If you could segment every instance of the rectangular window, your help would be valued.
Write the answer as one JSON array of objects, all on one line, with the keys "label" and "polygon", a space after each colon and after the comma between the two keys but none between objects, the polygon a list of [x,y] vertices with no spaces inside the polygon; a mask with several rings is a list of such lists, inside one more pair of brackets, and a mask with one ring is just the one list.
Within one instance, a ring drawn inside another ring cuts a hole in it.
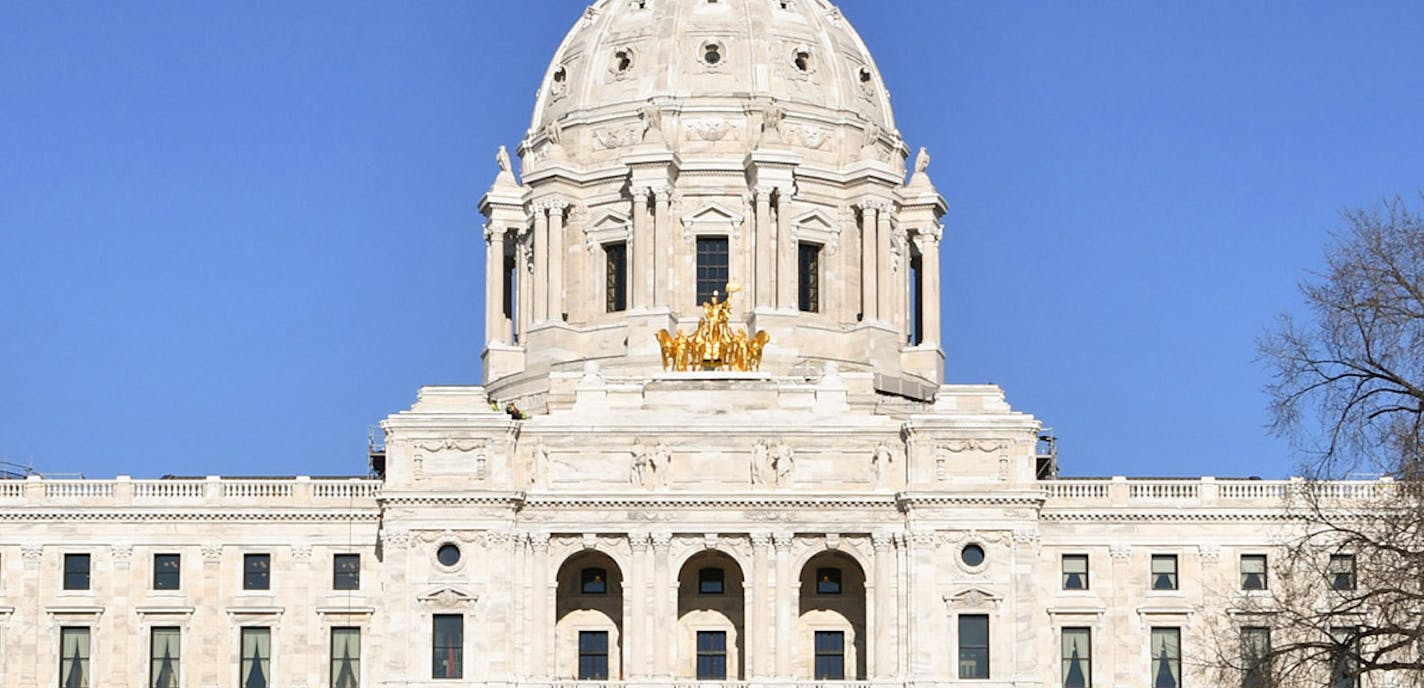
[{"label": "rectangular window", "polygon": [[1151,590],[1174,590],[1178,589],[1177,560],[1177,555],[1151,555]]},{"label": "rectangular window", "polygon": [[1062,589],[1067,590],[1089,590],[1089,574],[1088,569],[1089,557],[1085,554],[1065,554],[1062,558]]},{"label": "rectangular window", "polygon": [[722,631],[697,631],[697,658],[696,679],[701,680],[726,680],[727,676],[726,649],[726,633]]},{"label": "rectangular window", "polygon": [[1330,586],[1333,590],[1342,591],[1354,590],[1356,586],[1356,568],[1354,554],[1335,554],[1330,557],[1328,573]]},{"label": "rectangular window", "polygon": [[725,586],[725,575],[723,569],[716,567],[707,567],[699,570],[698,587],[699,594],[708,595],[719,595],[724,594]]},{"label": "rectangular window", "polygon": [[582,594],[591,595],[602,595],[607,593],[607,575],[605,569],[596,567],[589,567],[581,570],[581,590]]},{"label": "rectangular window", "polygon": [[1242,627],[1241,632],[1242,648],[1243,688],[1268,688],[1271,684],[1271,678],[1268,655],[1271,647],[1270,636],[1270,629],[1266,627]]},{"label": "rectangular window", "polygon": [[1062,631],[1062,666],[1063,688],[1087,688],[1092,685],[1091,632],[1089,628],[1081,627],[1064,627]]},{"label": "rectangular window", "polygon": [[60,632],[61,646],[59,680],[59,688],[90,688],[90,629],[86,627],[61,627]]},{"label": "rectangular window", "polygon": [[837,595],[842,593],[842,578],[840,568],[816,568],[816,593],[824,595]]},{"label": "rectangular window", "polygon": [[153,561],[153,578],[152,585],[154,590],[180,590],[181,578],[181,558],[179,554],[155,554]]},{"label": "rectangular window", "polygon": [[178,688],[180,684],[180,652],[181,632],[178,627],[152,627],[150,633],[150,688]]},{"label": "rectangular window", "polygon": [[617,312],[626,310],[627,306],[626,296],[627,276],[627,242],[622,242],[604,244],[605,260],[605,300],[606,312]]},{"label": "rectangular window", "polygon": [[1151,629],[1150,644],[1151,669],[1150,674],[1153,688],[1179,688],[1181,684],[1181,662],[1180,629],[1173,627],[1155,627]]},{"label": "rectangular window", "polygon": [[958,619],[959,669],[959,679],[986,679],[990,677],[989,666],[989,619],[987,615],[960,615]]},{"label": "rectangular window", "polygon": [[821,245],[808,243],[798,243],[798,307],[801,312],[819,312],[820,290],[820,263]]},{"label": "rectangular window", "polygon": [[1265,590],[1267,586],[1267,555],[1242,555],[1240,559],[1241,573],[1241,590]]},{"label": "rectangular window", "polygon": [[269,627],[242,627],[240,635],[241,652],[240,659],[240,672],[238,685],[244,688],[268,688],[271,680],[271,635]]},{"label": "rectangular window", "polygon": [[270,554],[244,554],[243,586],[244,590],[270,590]]},{"label": "rectangular window", "polygon": [[333,590],[360,590],[360,554],[336,554],[333,558]]},{"label": "rectangular window", "polygon": [[700,236],[696,238],[697,258],[696,273],[697,305],[709,302],[714,292],[719,294],[719,300],[725,300],[725,290],[728,279],[728,239],[724,237],[712,237]]},{"label": "rectangular window", "polygon": [[914,345],[922,343],[924,339],[923,321],[924,310],[923,271],[923,257],[915,242],[909,242],[910,251],[909,272],[910,289],[909,293],[910,305],[910,331],[908,335],[908,343]]},{"label": "rectangular window", "polygon": [[1332,663],[1330,688],[1359,688],[1360,684],[1359,677],[1357,659],[1359,649],[1358,638],[1358,629],[1351,627],[1333,627],[1330,632],[1335,644],[1334,657]]},{"label": "rectangular window", "polygon": [[815,655],[814,660],[814,678],[818,680],[845,680],[844,661],[844,633],[839,631],[815,631],[814,636]]},{"label": "rectangular window", "polygon": [[463,674],[463,615],[433,615],[432,658],[432,679],[454,679],[461,678]]},{"label": "rectangular window", "polygon": [[90,586],[90,554],[65,554],[63,560],[64,569],[63,574],[63,590],[88,590]]},{"label": "rectangular window", "polygon": [[330,672],[331,680],[331,688],[360,688],[360,668],[361,652],[360,629],[356,627],[332,627],[331,632]]},{"label": "rectangular window", "polygon": [[578,639],[579,660],[578,669],[578,679],[583,680],[607,680],[609,676],[608,645],[608,631],[580,631]]},{"label": "rectangular window", "polygon": [[515,269],[516,261],[514,255],[508,253],[503,257],[502,312],[504,318],[514,319],[515,291],[517,282]]}]

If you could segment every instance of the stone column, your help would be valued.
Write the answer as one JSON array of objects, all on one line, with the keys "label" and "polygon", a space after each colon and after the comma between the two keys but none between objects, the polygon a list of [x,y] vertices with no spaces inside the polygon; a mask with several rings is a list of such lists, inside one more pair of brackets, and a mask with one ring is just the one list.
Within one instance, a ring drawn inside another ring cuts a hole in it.
[{"label": "stone column", "polygon": [[873,606],[875,612],[873,624],[867,624],[872,629],[869,669],[869,678],[882,679],[894,677],[896,669],[895,655],[897,618],[892,568],[894,555],[892,536],[888,533],[877,532],[872,534],[872,543],[874,551],[873,575],[875,594]]},{"label": "stone column", "polygon": [[[191,643],[192,651],[187,655],[196,658],[210,658],[216,661],[200,661],[191,665],[199,670],[193,673],[198,677],[198,685],[204,687],[226,685],[222,678],[226,677],[227,663],[215,660],[229,656],[231,652],[228,642],[231,625],[230,620],[222,608],[222,545],[202,545],[201,552],[203,574],[199,583],[199,594],[193,596],[195,608],[191,622],[191,629],[207,628],[220,629],[217,633],[193,633],[184,640]],[[394,660],[396,672],[403,671],[404,667]],[[242,564],[240,557],[236,564]],[[190,646],[184,645],[185,652]]]},{"label": "stone column", "polygon": [[529,540],[532,553],[530,602],[531,609],[529,638],[532,658],[528,673],[535,679],[546,679],[551,676],[555,647],[553,643],[554,633],[554,611],[549,605],[550,572],[549,567],[549,535],[545,533],[530,533]]},{"label": "stone column", "polygon": [[797,262],[797,248],[795,239],[790,228],[790,201],[791,189],[779,188],[776,195],[777,225],[776,259],[777,307],[785,309],[795,310],[797,306],[798,269]]},{"label": "stone column", "polygon": [[107,606],[116,612],[110,617],[99,621],[107,621],[107,630],[113,636],[105,639],[100,633],[101,628],[97,623],[91,636],[91,646],[97,648],[105,645],[117,651],[108,665],[109,683],[116,686],[127,686],[129,676],[133,674],[128,650],[129,640],[135,636],[138,629],[133,626],[135,618],[129,598],[129,590],[134,589],[133,584],[131,566],[133,551],[132,545],[111,545],[109,550],[113,570],[109,581],[102,581],[96,576],[94,581],[100,595],[104,596],[104,588],[110,588]]},{"label": "stone column", "polygon": [[769,676],[774,672],[772,647],[773,639],[767,636],[777,615],[769,600],[769,584],[771,580],[770,559],[771,534],[767,532],[751,533],[752,553],[752,568],[747,579],[747,593],[750,602],[746,620],[747,635],[743,660],[746,679],[752,680]]},{"label": "stone column", "polygon": [[[24,608],[17,605],[10,624],[13,628],[11,644],[16,650],[13,656],[7,654],[5,670],[16,677],[16,684],[25,688],[32,688],[37,685],[42,672],[41,665],[40,643],[55,643],[53,639],[44,637],[46,625],[45,613],[38,603],[40,582],[42,578],[43,549],[41,545],[20,547],[24,574],[20,581],[18,599],[30,601]],[[26,616],[31,626],[26,629]],[[36,482],[35,486],[42,489],[42,485]]]},{"label": "stone column", "polygon": [[653,304],[651,299],[655,249],[648,207],[650,189],[646,188],[634,189],[633,196],[633,239],[627,253],[628,277],[627,283],[629,308],[648,308]]},{"label": "stone column", "polygon": [[487,244],[485,304],[485,328],[486,344],[497,343],[507,343],[506,323],[503,311],[504,290],[504,229],[488,223],[485,228],[485,237]]},{"label": "stone column", "polygon": [[651,660],[651,647],[655,637],[656,625],[649,616],[647,589],[651,579],[648,568],[649,535],[645,532],[628,533],[631,556],[630,568],[625,573],[623,585],[624,605],[628,612],[623,621],[623,667],[625,678],[638,678],[648,676]]},{"label": "stone column", "polygon": [[517,235],[515,263],[517,310],[517,338],[521,346],[527,346],[527,333],[533,319],[532,276],[529,269],[531,260],[530,244],[534,234],[525,226]]},{"label": "stone column", "polygon": [[674,285],[673,272],[671,268],[675,244],[670,219],[670,190],[666,186],[653,190],[655,208],[653,248],[655,252],[653,257],[654,269],[653,304],[659,306],[670,306],[673,302],[673,291]]},{"label": "stone column", "polygon": [[894,322],[894,280],[890,278],[891,255],[892,225],[891,209],[887,203],[881,202],[878,213],[876,261],[878,275],[884,279],[882,284],[877,285],[878,301],[878,317],[888,322]]},{"label": "stone column", "polygon": [[755,287],[754,302],[756,307],[770,307],[774,305],[775,293],[774,269],[772,260],[775,240],[775,232],[771,225],[770,212],[770,199],[773,188],[760,186],[755,189],[755,238],[750,242],[755,255]]},{"label": "stone column", "polygon": [[940,259],[939,254],[941,231],[937,226],[920,234],[922,239],[920,246],[922,260],[920,280],[921,290],[918,296],[921,306],[923,330],[922,343],[938,345],[941,340],[940,323]]},{"label": "stone column", "polygon": [[672,653],[675,647],[671,641],[672,633],[671,629],[675,628],[675,610],[670,609],[669,599],[670,593],[675,591],[676,582],[669,568],[671,533],[655,533],[652,538],[654,566],[653,593],[654,617],[648,625],[654,632],[654,675],[663,678],[670,677],[672,672]]},{"label": "stone column", "polygon": [[789,532],[778,532],[773,535],[776,560],[775,595],[776,635],[775,641],[776,661],[776,669],[775,673],[778,678],[791,678],[793,674],[792,659],[792,648],[796,640],[793,636],[794,632],[796,611],[798,606],[799,578],[791,569],[791,550],[793,534]]},{"label": "stone column", "polygon": [[533,292],[533,321],[537,323],[548,319],[548,281],[549,231],[547,205],[541,202],[534,205],[534,228],[533,245],[534,267]]},{"label": "stone column", "polygon": [[866,201],[860,204],[861,212],[861,242],[860,246],[861,262],[861,305],[862,321],[869,321],[878,318],[877,275],[876,267],[877,253],[875,239],[877,223],[877,204],[872,201]]},{"label": "stone column", "polygon": [[933,653],[938,651],[934,638],[934,625],[931,620],[936,614],[943,616],[944,605],[933,597],[934,578],[923,574],[936,570],[933,561],[936,539],[936,533],[927,531],[912,534],[909,539],[910,550],[907,554],[908,584],[909,589],[907,609],[910,636],[905,643],[910,646],[909,665],[913,680],[930,680],[933,676],[934,670]]},{"label": "stone column", "polygon": [[547,314],[548,319],[562,322],[564,310],[563,287],[565,244],[564,213],[568,204],[560,200],[553,200],[548,203],[548,222],[549,244],[548,248],[547,297],[548,301]]}]

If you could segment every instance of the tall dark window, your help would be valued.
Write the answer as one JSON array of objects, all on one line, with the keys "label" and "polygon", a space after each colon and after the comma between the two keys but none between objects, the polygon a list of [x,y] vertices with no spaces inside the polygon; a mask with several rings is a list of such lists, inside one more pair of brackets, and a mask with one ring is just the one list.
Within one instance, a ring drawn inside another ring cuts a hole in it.
[{"label": "tall dark window", "polygon": [[1241,570],[1241,589],[1246,590],[1267,590],[1267,555],[1242,555],[1240,560]]},{"label": "tall dark window", "polygon": [[1089,559],[1087,554],[1064,554],[1062,558],[1062,590],[1087,590],[1089,586]]},{"label": "tall dark window", "polygon": [[244,554],[243,586],[244,590],[270,590],[270,554]]},{"label": "tall dark window", "polygon": [[333,590],[358,590],[360,586],[360,554],[336,554],[333,558]]},{"label": "tall dark window", "polygon": [[1181,684],[1181,640],[1180,629],[1175,627],[1155,627],[1151,629],[1149,651],[1151,659],[1151,688],[1179,688]]},{"label": "tall dark window", "polygon": [[360,662],[361,656],[360,627],[333,627],[331,631],[330,671],[331,681],[331,688],[360,688]]},{"label": "tall dark window", "polygon": [[150,633],[150,688],[180,688],[181,651],[181,630],[177,627],[152,627]]},{"label": "tall dark window", "polygon": [[989,666],[990,651],[989,644],[989,619],[987,615],[962,614],[958,617],[959,679],[981,679],[990,677]]},{"label": "tall dark window", "polygon": [[815,631],[814,636],[815,659],[814,668],[814,678],[820,680],[845,680],[844,641],[844,633],[839,631]]},{"label": "tall dark window", "polygon": [[90,676],[90,629],[86,627],[62,627],[60,631],[61,647],[59,672],[60,680],[58,685],[62,688],[87,688],[91,687]]},{"label": "tall dark window", "polygon": [[432,679],[450,679],[461,678],[463,673],[463,615],[433,615],[432,654]]},{"label": "tall dark window", "polygon": [[914,345],[922,343],[924,339],[923,322],[924,307],[923,272],[923,257],[919,249],[914,242],[909,242],[910,257],[909,266],[910,331],[908,335],[908,343]]},{"label": "tall dark window", "polygon": [[726,633],[722,631],[697,631],[697,656],[696,679],[701,680],[723,680],[727,679],[726,644]]},{"label": "tall dark window", "polygon": [[1064,627],[1062,631],[1062,666],[1063,688],[1087,688],[1092,685],[1091,632],[1087,627]]},{"label": "tall dark window", "polygon": [[698,305],[710,301],[715,290],[719,295],[719,300],[725,300],[725,291],[728,278],[728,238],[700,236],[696,238],[697,254],[696,283],[697,292],[696,296]]},{"label": "tall dark window", "polygon": [[1178,586],[1177,577],[1177,555],[1151,555],[1151,576],[1150,589],[1155,590],[1176,590]]},{"label": "tall dark window", "polygon": [[798,243],[798,310],[805,312],[819,312],[820,292],[820,263],[821,245],[809,243]]},{"label": "tall dark window", "polygon": [[841,569],[827,567],[816,569],[816,594],[822,594],[837,595],[842,593],[842,582]]},{"label": "tall dark window", "polygon": [[153,567],[153,590],[179,590],[181,583],[181,556],[177,554],[154,554]]},{"label": "tall dark window", "polygon": [[242,627],[240,637],[241,650],[239,685],[243,688],[266,688],[270,685],[271,675],[271,636],[269,627]]},{"label": "tall dark window", "polygon": [[599,595],[606,594],[607,590],[607,574],[605,569],[597,567],[589,567],[581,570],[581,593],[589,595]]},{"label": "tall dark window", "polygon": [[604,244],[605,260],[605,292],[606,312],[616,312],[626,310],[627,306],[626,296],[627,276],[627,242],[622,242]]},{"label": "tall dark window", "polygon": [[698,590],[699,594],[708,595],[720,595],[724,593],[724,587],[725,575],[723,569],[716,567],[707,567],[699,569],[698,576]]},{"label": "tall dark window", "polygon": [[1356,660],[1359,649],[1358,629],[1353,627],[1332,627],[1330,633],[1336,645],[1332,662],[1330,688],[1360,688],[1358,664]]},{"label": "tall dark window", "polygon": [[1267,657],[1271,648],[1270,629],[1266,627],[1243,627],[1241,631],[1243,676],[1242,688],[1269,688],[1273,682]]},{"label": "tall dark window", "polygon": [[65,554],[63,560],[64,569],[63,574],[63,590],[88,590],[90,586],[90,554]]},{"label": "tall dark window", "polygon": [[578,679],[583,680],[607,680],[609,676],[608,649],[608,631],[580,631],[578,639],[579,660],[578,669]]},{"label": "tall dark window", "polygon": [[1354,590],[1356,586],[1356,567],[1354,554],[1336,554],[1330,556],[1328,574],[1330,586],[1333,590],[1342,591]]},{"label": "tall dark window", "polygon": [[506,318],[514,318],[514,290],[517,283],[516,276],[516,263],[514,255],[506,254],[503,258],[502,314]]}]

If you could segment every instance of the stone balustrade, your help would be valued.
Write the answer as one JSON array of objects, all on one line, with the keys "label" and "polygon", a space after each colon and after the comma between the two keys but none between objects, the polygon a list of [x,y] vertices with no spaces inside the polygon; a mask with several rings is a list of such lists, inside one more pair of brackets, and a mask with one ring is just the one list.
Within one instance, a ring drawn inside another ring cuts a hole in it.
[{"label": "stone balustrade", "polygon": [[224,505],[229,506],[281,505],[286,506],[341,506],[374,507],[376,496],[382,484],[380,480],[361,478],[314,478],[306,476],[264,479],[210,477],[191,479],[135,479],[125,476],[109,479],[48,479],[32,476],[22,480],[0,480],[0,506],[82,505],[99,507]]},{"label": "stone balustrade", "polygon": [[1326,500],[1369,500],[1385,496],[1388,490],[1397,488],[1398,483],[1387,477],[1376,480],[1346,481],[1309,481],[1299,478],[1286,480],[1218,479],[1211,477],[1195,479],[1132,479],[1116,476],[1111,478],[1089,479],[1064,479],[1040,481],[1047,507],[1157,506],[1164,505],[1238,507],[1280,507],[1299,499],[1310,497]]}]

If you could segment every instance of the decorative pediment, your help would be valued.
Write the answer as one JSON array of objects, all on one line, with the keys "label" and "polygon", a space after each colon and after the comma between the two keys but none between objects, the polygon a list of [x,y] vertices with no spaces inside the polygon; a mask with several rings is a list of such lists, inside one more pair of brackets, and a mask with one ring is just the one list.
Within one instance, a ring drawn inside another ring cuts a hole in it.
[{"label": "decorative pediment", "polygon": [[836,221],[836,216],[822,208],[815,208],[793,219],[791,224],[794,240],[818,243],[824,245],[828,254],[834,254],[838,251],[841,225]]},{"label": "decorative pediment", "polygon": [[745,216],[738,211],[716,202],[709,202],[702,205],[695,210],[682,216],[683,234],[684,240],[690,242],[697,231],[719,231],[724,232],[735,239],[740,237],[740,230]]},{"label": "decorative pediment", "polygon": [[978,588],[967,588],[957,593],[944,595],[943,599],[948,607],[952,610],[959,609],[997,609],[1003,598],[989,591]]},{"label": "decorative pediment", "polygon": [[421,595],[416,599],[429,606],[444,609],[453,609],[466,608],[473,605],[478,599],[477,595],[452,587],[444,587],[431,590]]},{"label": "decorative pediment", "polygon": [[612,207],[606,207],[593,212],[591,221],[586,224],[584,228],[586,249],[589,253],[593,253],[603,244],[629,240],[632,223],[628,214]]}]

